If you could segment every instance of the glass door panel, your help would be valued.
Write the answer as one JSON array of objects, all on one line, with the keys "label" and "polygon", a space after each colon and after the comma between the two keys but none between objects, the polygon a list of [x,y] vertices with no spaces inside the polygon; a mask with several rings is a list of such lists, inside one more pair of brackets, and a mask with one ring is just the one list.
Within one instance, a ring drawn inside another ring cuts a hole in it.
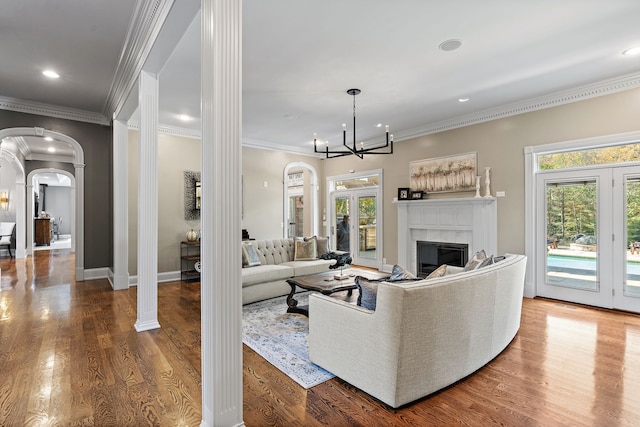
[{"label": "glass door panel", "polygon": [[334,217],[335,223],[333,228],[335,231],[334,238],[335,236],[335,242],[334,247],[339,251],[352,252],[350,243],[351,239],[350,214],[350,196],[340,196],[338,197],[334,197]]},{"label": "glass door panel", "polygon": [[546,182],[546,231],[547,249],[545,282],[549,285],[566,287],[586,290],[597,291],[599,286],[598,282],[597,217],[597,194],[596,179],[575,182]]},{"label": "glass door panel", "polygon": [[289,219],[288,230],[288,237],[302,237],[304,232],[304,210],[303,195],[293,195],[289,197],[289,210],[288,215]]},{"label": "glass door panel", "polygon": [[613,218],[620,218],[619,222],[614,221],[614,236],[622,236],[615,239],[613,258],[614,262],[613,289],[613,308],[636,312],[640,312],[640,166],[617,167],[613,173],[614,179]]},{"label": "glass door panel", "polygon": [[376,195],[358,197],[358,256],[362,258],[371,259],[377,259],[377,235],[376,231],[377,225],[377,204]]}]

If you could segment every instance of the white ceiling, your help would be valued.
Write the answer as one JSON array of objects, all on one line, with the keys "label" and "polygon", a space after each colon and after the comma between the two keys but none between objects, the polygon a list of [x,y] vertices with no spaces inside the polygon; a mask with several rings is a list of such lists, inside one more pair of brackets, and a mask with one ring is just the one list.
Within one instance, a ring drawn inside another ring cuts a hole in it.
[{"label": "white ceiling", "polygon": [[[437,1],[433,0],[340,0],[244,0],[243,7],[243,138],[245,144],[266,145],[307,152],[311,147],[313,132],[335,144],[341,141],[341,123],[352,124],[352,99],[345,91],[353,86],[363,91],[357,98],[358,140],[373,140],[382,134],[375,123],[389,124],[397,141],[476,118],[497,117],[496,111],[522,111],[522,105],[550,106],[599,93],[595,87],[624,89],[637,86],[640,75],[640,57],[621,56],[623,50],[640,45],[640,0],[538,0],[534,1],[478,0]],[[3,4],[0,16],[0,58],[5,58],[0,69],[0,97],[9,97],[111,115],[104,110],[135,5],[133,1],[22,0]],[[160,123],[166,125],[199,130],[200,101],[199,20],[197,16],[160,74]],[[53,67],[63,76],[56,81],[48,81],[39,74],[44,67]],[[437,47],[450,38],[463,42],[458,50],[446,52]],[[176,114],[188,114],[196,118],[187,124],[176,119]],[[471,99],[464,104],[457,101],[463,96]]]}]

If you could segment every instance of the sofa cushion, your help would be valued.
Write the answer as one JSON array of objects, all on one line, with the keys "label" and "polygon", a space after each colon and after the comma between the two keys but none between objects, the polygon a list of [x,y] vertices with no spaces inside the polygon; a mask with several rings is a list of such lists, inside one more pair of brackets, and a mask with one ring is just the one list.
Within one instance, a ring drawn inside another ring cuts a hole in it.
[{"label": "sofa cushion", "polygon": [[260,283],[287,279],[294,276],[294,272],[293,268],[285,265],[277,264],[266,264],[248,268],[242,268],[242,286],[244,287]]},{"label": "sofa cushion", "polygon": [[250,267],[257,266],[261,264],[258,253],[257,249],[252,245],[243,243],[242,246],[242,258],[243,264],[242,262],[243,267]]},{"label": "sofa cushion", "polygon": [[312,260],[308,261],[293,261],[287,262],[280,264],[283,265],[288,266],[294,269],[294,276],[298,276],[321,273],[329,271],[329,266],[333,264],[335,260]]},{"label": "sofa cushion", "polygon": [[317,241],[315,236],[314,236],[305,240],[297,239],[295,241],[294,261],[309,260],[317,260]]},{"label": "sofa cushion", "polygon": [[480,250],[482,251],[475,252],[477,253],[468,261],[464,267],[464,271],[470,271],[474,270],[478,268],[482,262],[484,260],[488,257],[487,256],[484,250]]}]

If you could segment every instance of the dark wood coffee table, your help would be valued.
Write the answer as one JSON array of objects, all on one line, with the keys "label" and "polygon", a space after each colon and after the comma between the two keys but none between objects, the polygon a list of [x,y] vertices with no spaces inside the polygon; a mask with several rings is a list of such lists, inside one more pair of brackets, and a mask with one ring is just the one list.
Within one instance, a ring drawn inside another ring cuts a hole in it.
[{"label": "dark wood coffee table", "polygon": [[295,292],[297,287],[307,290],[315,291],[327,295],[342,291],[348,291],[348,296],[351,296],[352,292],[357,286],[354,281],[355,276],[363,276],[369,279],[377,279],[388,278],[389,274],[374,270],[352,267],[343,271],[344,275],[350,275],[347,279],[338,280],[333,277],[341,274],[339,269],[321,273],[301,276],[286,280],[292,289],[287,297],[288,313],[296,313],[309,316],[308,306],[298,306],[298,302],[294,297]]}]

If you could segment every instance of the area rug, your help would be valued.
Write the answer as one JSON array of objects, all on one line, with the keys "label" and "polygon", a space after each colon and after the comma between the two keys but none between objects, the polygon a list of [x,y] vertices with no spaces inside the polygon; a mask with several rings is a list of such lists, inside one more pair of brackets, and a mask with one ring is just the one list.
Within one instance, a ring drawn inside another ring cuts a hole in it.
[{"label": "area rug", "polygon": [[[286,313],[286,297],[280,297],[243,306],[242,316],[243,342],[276,367],[306,389],[314,386],[334,377],[331,373],[310,362],[307,348],[308,320],[304,315]],[[308,292],[295,295],[300,305],[306,305],[308,301]]]}]

